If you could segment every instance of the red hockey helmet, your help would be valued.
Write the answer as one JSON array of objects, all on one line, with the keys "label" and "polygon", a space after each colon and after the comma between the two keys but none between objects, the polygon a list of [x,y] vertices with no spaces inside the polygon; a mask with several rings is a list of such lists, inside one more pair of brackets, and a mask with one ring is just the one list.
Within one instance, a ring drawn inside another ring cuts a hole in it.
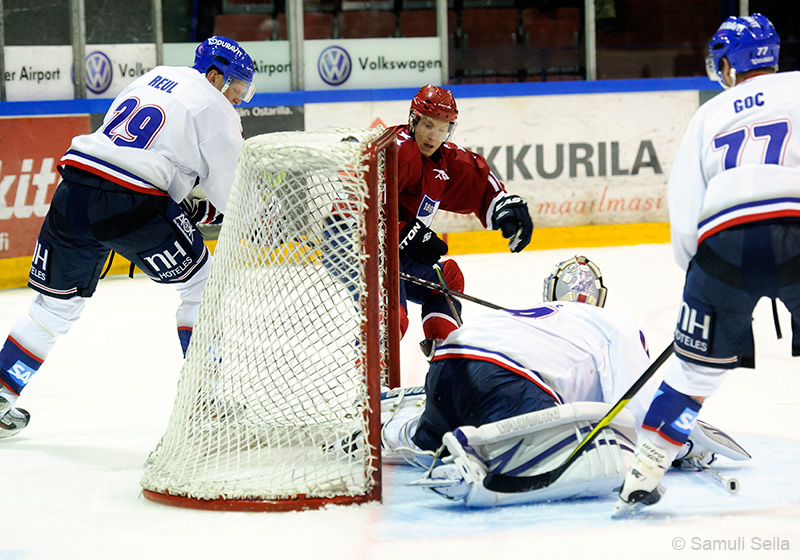
[{"label": "red hockey helmet", "polygon": [[456,122],[458,114],[456,103],[452,93],[448,90],[429,84],[422,87],[413,99],[411,105],[411,111],[420,114],[452,123]]},{"label": "red hockey helmet", "polygon": [[409,116],[409,130],[416,139],[416,126],[423,115],[428,117],[449,123],[446,134],[438,141],[445,142],[450,140],[454,132],[458,113],[455,100],[452,94],[449,90],[428,84],[422,87],[413,99]]}]

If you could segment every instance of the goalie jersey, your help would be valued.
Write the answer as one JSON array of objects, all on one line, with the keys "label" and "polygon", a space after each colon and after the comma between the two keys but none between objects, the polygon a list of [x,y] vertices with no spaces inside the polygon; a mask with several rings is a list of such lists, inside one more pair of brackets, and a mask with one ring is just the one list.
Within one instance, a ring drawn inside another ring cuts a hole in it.
[{"label": "goalie jersey", "polygon": [[[541,304],[530,309],[492,312],[465,322],[462,327],[453,331],[436,351],[432,361],[454,358],[464,358],[491,362],[530,380],[552,396],[560,404],[582,401],[615,403],[649,366],[650,360],[645,337],[637,322],[625,315],[607,309],[575,302],[552,302]],[[627,405],[640,424],[658,386],[658,380],[651,380]]]},{"label": "goalie jersey", "polygon": [[243,140],[240,117],[229,101],[199,72],[193,68],[159,66],[134,81],[115,98],[99,129],[93,133],[74,137],[69,149],[59,162],[59,166],[70,165],[106,179],[134,191],[169,196],[176,202],[182,201],[194,186],[197,179],[211,202],[220,212],[224,212]]}]

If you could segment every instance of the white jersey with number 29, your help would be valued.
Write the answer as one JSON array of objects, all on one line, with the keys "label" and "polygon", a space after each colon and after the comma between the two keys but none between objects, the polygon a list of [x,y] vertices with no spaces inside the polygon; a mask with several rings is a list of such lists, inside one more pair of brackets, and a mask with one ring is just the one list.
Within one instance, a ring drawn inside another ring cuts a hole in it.
[{"label": "white jersey with number 29", "polygon": [[757,75],[721,93],[701,106],[691,120],[676,156],[670,175],[668,193],[672,243],[676,261],[685,270],[696,252],[698,243],[710,235],[739,224],[782,217],[800,217],[800,84],[800,71]]},{"label": "white jersey with number 29", "polygon": [[220,212],[224,212],[243,140],[240,117],[229,101],[199,72],[193,68],[159,66],[134,81],[115,98],[99,129],[93,133],[75,137],[59,164],[74,166],[136,191],[157,194],[166,192],[175,202],[181,202],[193,187],[197,178],[209,199]]}]

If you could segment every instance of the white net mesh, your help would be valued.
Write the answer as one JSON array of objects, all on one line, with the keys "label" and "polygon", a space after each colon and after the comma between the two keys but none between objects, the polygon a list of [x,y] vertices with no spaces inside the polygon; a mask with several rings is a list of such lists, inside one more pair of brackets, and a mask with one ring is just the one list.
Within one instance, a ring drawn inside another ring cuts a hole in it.
[{"label": "white net mesh", "polygon": [[[141,483],[144,489],[158,494],[208,500],[281,500],[298,496],[322,498],[365,495],[374,488],[377,465],[369,450],[365,347],[377,343],[378,334],[368,336],[367,283],[366,264],[383,262],[383,256],[367,259],[366,229],[368,144],[381,133],[380,129],[302,133],[274,133],[247,140],[243,148],[215,254],[215,259],[181,374],[174,408],[164,437],[149,457]],[[378,154],[378,187],[383,188],[384,159]]]}]

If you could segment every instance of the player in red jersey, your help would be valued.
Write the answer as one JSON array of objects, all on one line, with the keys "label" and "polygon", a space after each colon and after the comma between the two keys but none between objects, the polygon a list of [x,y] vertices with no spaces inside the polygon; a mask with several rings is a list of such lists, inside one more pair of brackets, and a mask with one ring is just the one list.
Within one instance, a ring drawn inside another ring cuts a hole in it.
[{"label": "player in red jersey", "polygon": [[[531,240],[533,225],[526,203],[521,197],[507,193],[503,184],[491,171],[484,157],[449,141],[455,128],[458,114],[455,99],[450,91],[429,84],[422,87],[412,101],[408,124],[393,127],[397,134],[398,150],[398,179],[400,271],[439,284],[439,279],[433,267],[440,265],[447,287],[463,292],[465,278],[454,260],[439,261],[447,251],[447,245],[430,227],[436,213],[439,209],[461,214],[475,214],[486,229],[500,229],[512,252],[520,252]],[[459,325],[443,293],[400,280],[400,300],[405,310],[407,300],[421,304],[424,335],[423,353],[432,354],[435,341],[441,341]],[[402,327],[404,333],[409,322],[405,315]],[[457,313],[461,305],[454,300]]]}]

